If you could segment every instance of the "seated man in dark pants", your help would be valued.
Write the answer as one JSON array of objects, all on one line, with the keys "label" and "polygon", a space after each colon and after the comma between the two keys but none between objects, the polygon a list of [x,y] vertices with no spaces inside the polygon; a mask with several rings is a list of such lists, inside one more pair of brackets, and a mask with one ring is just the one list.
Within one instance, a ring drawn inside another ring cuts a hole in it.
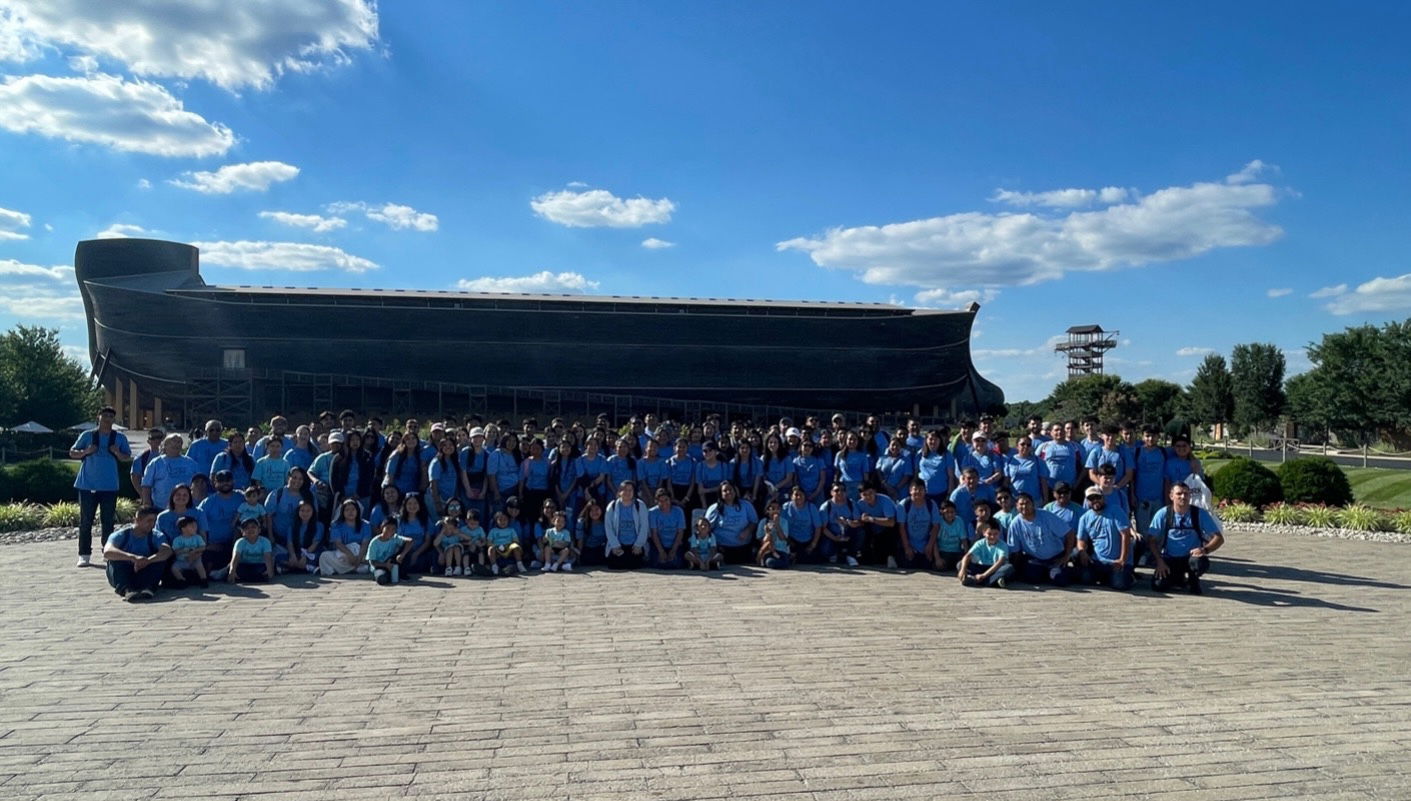
[{"label": "seated man in dark pants", "polygon": [[1091,486],[1084,492],[1089,506],[1079,520],[1077,530],[1079,554],[1077,565],[1084,583],[1105,585],[1120,591],[1130,590],[1134,582],[1132,552],[1133,548],[1129,520],[1124,510],[1111,508],[1107,506],[1108,497],[1099,486]]},{"label": "seated man in dark pants", "polygon": [[1048,582],[1061,586],[1071,583],[1075,573],[1068,564],[1075,552],[1076,536],[1074,529],[1056,514],[1036,507],[1034,499],[1025,492],[1017,496],[1017,513],[1010,522],[1006,535],[1006,543],[1015,567],[1015,575],[1018,580],[1035,584]]},{"label": "seated man in dark pants", "polygon": [[135,602],[152,598],[166,568],[165,562],[171,557],[173,552],[164,535],[155,529],[158,509],[147,505],[138,511],[133,524],[114,532],[108,539],[103,551],[109,583],[120,597],[129,602]]},{"label": "seated man in dark pants", "polygon": [[1171,503],[1156,512],[1146,533],[1148,548],[1157,560],[1152,585],[1155,591],[1164,592],[1174,587],[1183,585],[1193,594],[1202,594],[1200,578],[1209,568],[1209,554],[1223,546],[1223,535],[1218,523],[1207,511],[1190,503],[1190,489],[1184,483],[1173,483],[1169,495]]}]

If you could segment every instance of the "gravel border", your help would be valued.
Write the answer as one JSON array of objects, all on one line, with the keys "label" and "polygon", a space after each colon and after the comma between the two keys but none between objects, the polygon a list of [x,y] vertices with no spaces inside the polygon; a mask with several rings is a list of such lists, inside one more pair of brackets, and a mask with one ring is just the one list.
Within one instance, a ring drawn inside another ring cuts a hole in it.
[{"label": "gravel border", "polygon": [[1233,523],[1227,522],[1223,525],[1234,533],[1241,530],[1270,532],[1272,533],[1390,543],[1411,544],[1411,535],[1395,532],[1372,532],[1338,528],[1334,529],[1264,523]]},{"label": "gravel border", "polygon": [[[1411,534],[1392,532],[1369,532],[1346,529],[1331,529],[1263,523],[1235,523],[1225,522],[1225,527],[1234,533],[1242,530],[1261,531],[1282,534],[1404,544],[1411,544]],[[0,532],[0,546],[76,539],[77,528],[46,528],[33,531]]]}]

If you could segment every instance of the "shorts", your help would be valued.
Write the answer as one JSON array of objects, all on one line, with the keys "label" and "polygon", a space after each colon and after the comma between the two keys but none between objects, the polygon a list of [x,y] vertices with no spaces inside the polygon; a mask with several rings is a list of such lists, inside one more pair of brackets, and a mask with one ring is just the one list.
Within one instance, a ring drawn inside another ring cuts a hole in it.
[{"label": "shorts", "polygon": [[438,547],[441,554],[444,555],[450,552],[454,548],[464,548],[464,543],[458,541],[453,543],[444,543]]},{"label": "shorts", "polygon": [[198,557],[190,560],[183,558],[178,558],[173,560],[172,567],[177,570],[195,570],[197,566],[202,560]]}]

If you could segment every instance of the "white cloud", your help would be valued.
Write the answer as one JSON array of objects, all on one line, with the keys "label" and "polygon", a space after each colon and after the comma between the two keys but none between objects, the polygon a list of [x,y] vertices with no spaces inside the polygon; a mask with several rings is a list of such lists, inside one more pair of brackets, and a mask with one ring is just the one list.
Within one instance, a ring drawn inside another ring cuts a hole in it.
[{"label": "white cloud", "polygon": [[1290,295],[1294,291],[1290,288],[1272,288],[1266,291],[1267,298],[1278,298]]},{"label": "white cloud", "polygon": [[90,364],[89,359],[89,351],[86,346],[78,345],[62,345],[61,348],[64,354],[71,359],[86,367]]},{"label": "white cloud", "polygon": [[192,242],[199,249],[201,264],[251,270],[282,270],[300,272],[334,269],[357,273],[378,269],[379,265],[367,259],[350,254],[337,247],[307,243],[254,241],[236,241]]},{"label": "white cloud", "polygon": [[1215,352],[1213,348],[1196,346],[1189,346],[1176,349],[1176,355],[1179,357],[1203,356],[1207,354]]},{"label": "white cloud", "polygon": [[641,242],[641,247],[653,250],[670,248],[675,247],[675,243],[653,237],[649,237]]},{"label": "white cloud", "polygon": [[326,217],[315,214],[303,214],[280,211],[260,211],[258,216],[265,219],[269,219],[282,224],[297,227],[306,228],[318,233],[344,228],[347,220],[339,217]]},{"label": "white cloud", "polygon": [[61,265],[46,267],[24,263],[11,259],[0,259],[0,311],[18,318],[36,320],[49,324],[66,320],[83,320],[84,312],[72,267]]},{"label": "white cloud", "polygon": [[1013,191],[1001,188],[996,190],[989,201],[1022,207],[1036,206],[1056,208],[1082,208],[1096,204],[1109,205],[1126,200],[1133,193],[1129,189],[1118,187],[1105,187],[1097,190],[1074,188],[1036,192]]},{"label": "white cloud", "polygon": [[16,133],[29,133],[76,142],[96,143],[116,150],[171,157],[200,157],[226,153],[237,141],[230,129],[183,108],[183,103],[159,85],[142,81],[130,82],[111,75],[100,74],[84,77],[58,77],[39,75],[6,78],[0,85],[0,126]]},{"label": "white cloud", "polygon": [[113,223],[103,230],[95,234],[95,238],[101,239],[141,237],[154,233],[138,225],[132,224]]},{"label": "white cloud", "polygon": [[409,206],[389,202],[379,205],[362,202],[353,202],[341,201],[326,205],[325,209],[332,214],[344,214],[355,211],[361,212],[370,220],[382,223],[395,230],[414,230],[424,232],[433,232],[439,229],[439,218],[434,214],[419,211]]},{"label": "white cloud", "polygon": [[531,200],[530,204],[535,213],[544,218],[568,227],[604,227],[633,228],[645,225],[669,222],[676,207],[668,198],[652,199],[640,197],[625,199],[617,197],[607,190],[595,189],[581,191],[565,190],[544,193]]},{"label": "white cloud", "polygon": [[1310,298],[1319,299],[1339,296],[1347,292],[1348,286],[1346,283],[1333,286],[1329,286],[1321,288],[1313,292],[1309,296]]},{"label": "white cloud", "polygon": [[193,190],[205,194],[228,194],[238,191],[266,191],[274,183],[292,180],[301,172],[298,167],[278,161],[261,161],[225,165],[214,171],[184,172],[181,178],[171,179],[167,183],[181,188]]},{"label": "white cloud", "polygon": [[955,291],[944,289],[934,289],[924,290],[915,294],[915,302],[921,306],[936,308],[961,308],[973,303],[984,305],[994,299],[998,294],[997,290],[987,288]]},{"label": "white cloud", "polygon": [[1102,271],[1194,257],[1216,248],[1267,244],[1281,237],[1283,230],[1254,216],[1253,210],[1276,203],[1276,188],[1267,184],[1196,183],[1190,186],[1165,188],[1104,209],[1063,214],[968,212],[886,225],[831,229],[816,237],[799,237],[777,243],[777,250],[802,250],[821,268],[858,270],[860,279],[869,284],[913,286],[924,290],[1028,285],[1059,278],[1069,271]]},{"label": "white cloud", "polygon": [[28,278],[41,277],[59,282],[74,282],[74,272],[72,267],[64,265],[58,265],[47,267],[23,263],[13,259],[0,259],[0,276],[7,278],[17,276]]},{"label": "white cloud", "polygon": [[151,182],[146,178],[141,178],[137,183],[137,188],[143,190],[149,190],[152,186]]},{"label": "white cloud", "polygon": [[29,235],[19,230],[30,227],[32,219],[29,214],[0,207],[0,240],[21,240],[28,239]]},{"label": "white cloud", "polygon": [[99,67],[97,59],[90,55],[72,56],[68,61],[69,66],[71,71],[78,73],[89,74],[96,72]]},{"label": "white cloud", "polygon": [[371,49],[378,41],[378,13],[372,0],[244,0],[237,2],[174,0],[139,0],[123,2],[84,0],[0,0],[0,57],[22,60],[36,57],[44,48],[61,48],[122,64],[134,75],[206,80],[231,91],[247,87],[265,89],[286,72],[305,72],[348,62],[350,51]]},{"label": "white cloud", "polygon": [[515,277],[483,277],[472,279],[460,279],[457,283],[457,288],[464,291],[498,293],[561,293],[580,294],[596,290],[599,286],[599,281],[590,280],[578,272],[561,272],[556,274],[546,270],[532,275]]},{"label": "white cloud", "polygon": [[[1397,277],[1377,277],[1361,284],[1349,293],[1345,289],[1332,297],[1326,308],[1336,315],[1359,314],[1370,314],[1411,310],[1411,272]],[[1315,297],[1330,297],[1315,293]]]},{"label": "white cloud", "polygon": [[997,358],[1025,358],[1029,359],[1042,358],[1056,358],[1055,346],[1067,340],[1065,335],[1052,335],[1042,344],[1034,347],[1024,348],[976,349],[972,350],[972,357],[992,359]]},{"label": "white cloud", "polygon": [[1227,184],[1235,185],[1252,183],[1258,180],[1262,175],[1278,172],[1278,166],[1266,164],[1262,160],[1256,159],[1249,162],[1238,172],[1227,176],[1225,180]]}]

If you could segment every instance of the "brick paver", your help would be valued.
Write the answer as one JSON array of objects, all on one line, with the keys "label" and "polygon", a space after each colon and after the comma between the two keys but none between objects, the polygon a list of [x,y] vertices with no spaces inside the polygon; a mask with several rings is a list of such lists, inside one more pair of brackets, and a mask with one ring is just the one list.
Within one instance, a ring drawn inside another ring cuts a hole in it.
[{"label": "brick paver", "polygon": [[285,579],[274,585],[170,596],[149,605],[124,605],[106,589],[101,570],[74,570],[71,542],[0,548],[9,569],[0,572],[0,793],[6,799],[379,799],[396,797],[514,799],[1008,799],[1405,799],[1411,796],[1410,547],[1240,532],[1232,537],[1203,598],[1084,590],[973,590],[934,575],[829,569],[772,573],[740,568],[717,576],[597,572],[496,579],[429,579],[389,590],[364,579]]}]

